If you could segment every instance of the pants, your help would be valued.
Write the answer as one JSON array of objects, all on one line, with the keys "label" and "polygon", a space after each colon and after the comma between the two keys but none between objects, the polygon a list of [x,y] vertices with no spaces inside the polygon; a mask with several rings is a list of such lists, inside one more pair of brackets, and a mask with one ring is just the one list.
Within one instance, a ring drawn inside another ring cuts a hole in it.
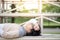
[{"label": "pants", "polygon": [[4,31],[3,30],[4,24],[0,24],[0,37],[2,35]]},{"label": "pants", "polygon": [[[14,38],[19,37],[19,33],[22,32],[22,31],[19,30],[20,29],[19,25],[20,26],[19,24],[7,23],[3,24],[0,24],[0,36],[4,38]],[[23,31],[24,32],[24,29]],[[22,33],[22,35],[23,35],[23,34]],[[19,31],[20,31],[20,32],[19,32]]]}]

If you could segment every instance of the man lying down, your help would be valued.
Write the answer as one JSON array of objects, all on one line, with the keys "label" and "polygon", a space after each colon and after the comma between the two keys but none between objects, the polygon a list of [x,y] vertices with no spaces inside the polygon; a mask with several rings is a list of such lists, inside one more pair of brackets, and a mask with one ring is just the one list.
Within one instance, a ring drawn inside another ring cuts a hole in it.
[{"label": "man lying down", "polygon": [[22,26],[19,24],[12,23],[8,23],[0,24],[0,37],[5,38],[17,38],[25,36],[39,36],[41,31],[40,27],[36,19],[32,19],[30,20],[23,25]]}]

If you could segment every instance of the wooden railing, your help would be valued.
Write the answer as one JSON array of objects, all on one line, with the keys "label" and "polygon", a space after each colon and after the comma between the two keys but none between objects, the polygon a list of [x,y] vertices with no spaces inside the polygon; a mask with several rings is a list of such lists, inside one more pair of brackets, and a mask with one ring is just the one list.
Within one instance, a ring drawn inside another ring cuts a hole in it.
[{"label": "wooden railing", "polygon": [[[37,17],[38,20],[40,17],[41,21],[40,19],[41,25],[40,23],[42,32],[43,32],[43,18],[54,22],[60,24],[60,22],[56,21],[52,19],[48,18],[48,16],[52,17],[56,17],[60,16],[60,14],[55,13],[51,14],[53,13],[45,13],[47,14],[43,13],[38,12],[40,13],[8,13],[10,12],[19,8],[20,7],[16,8],[15,8],[6,12],[0,14],[0,17]],[[50,2],[45,2],[47,3],[58,6],[59,8],[60,6],[60,5],[55,4]],[[26,22],[22,23],[23,24]]]},{"label": "wooden railing", "polygon": [[0,17],[38,17],[42,15],[43,16],[45,16],[56,17],[60,16],[60,13],[44,13],[40,14],[36,13],[2,13],[1,12]]}]

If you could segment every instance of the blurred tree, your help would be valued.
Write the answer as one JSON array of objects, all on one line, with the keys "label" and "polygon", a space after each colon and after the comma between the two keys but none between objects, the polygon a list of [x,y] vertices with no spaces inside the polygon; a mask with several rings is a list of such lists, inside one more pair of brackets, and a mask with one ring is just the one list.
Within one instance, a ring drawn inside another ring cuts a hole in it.
[{"label": "blurred tree", "polygon": [[49,12],[53,12],[60,13],[60,7],[58,7],[54,5],[47,4],[43,4],[43,7],[42,12],[47,12],[45,11]]},{"label": "blurred tree", "polygon": [[[12,9],[16,8],[16,5],[15,5],[14,1],[12,1],[11,8]],[[13,16],[11,19],[11,23],[14,23],[15,19]],[[17,10],[14,10],[10,12],[14,13],[17,12],[15,11]]]},{"label": "blurred tree", "polygon": [[60,0],[57,0],[58,3]]},{"label": "blurred tree", "polygon": [[[53,12],[57,13],[60,13],[60,7],[58,7],[54,5],[47,4],[43,4],[43,7],[42,12],[50,12],[55,13]],[[60,17],[59,17],[55,20],[60,21]]]}]

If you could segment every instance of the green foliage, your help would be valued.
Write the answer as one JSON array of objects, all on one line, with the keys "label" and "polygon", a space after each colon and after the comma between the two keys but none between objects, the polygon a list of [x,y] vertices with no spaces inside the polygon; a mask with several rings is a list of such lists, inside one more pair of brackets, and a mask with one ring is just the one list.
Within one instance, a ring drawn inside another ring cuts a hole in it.
[{"label": "green foliage", "polygon": [[23,6],[23,9],[18,11],[18,12],[23,13],[28,13],[30,11]]},{"label": "green foliage", "polygon": [[[60,13],[60,7],[55,6],[53,5],[47,4],[43,4],[43,7],[42,12],[55,12]],[[47,20],[44,20],[44,27],[53,28],[59,27],[60,29],[60,25]],[[26,18],[18,17],[20,18],[15,18],[15,23],[22,23],[29,20],[30,19],[32,18]],[[19,12],[23,12],[26,13],[30,11],[30,10],[28,10],[25,8],[24,7],[22,11]],[[39,9],[30,9],[33,11],[35,11],[37,14],[38,10]],[[55,20],[60,21],[60,17],[59,17]]]},{"label": "green foliage", "polygon": [[54,5],[47,4],[43,4],[43,7],[42,12],[55,12],[60,13],[60,7],[58,7]]},{"label": "green foliage", "polygon": [[36,14],[38,11],[38,9],[31,9],[32,12],[33,10]]},{"label": "green foliage", "polygon": [[26,9],[25,9],[20,12],[24,13],[28,13],[30,11]]},{"label": "green foliage", "polygon": [[[55,23],[44,19],[44,28],[54,28],[59,27],[60,29],[60,24],[57,24]],[[17,17],[19,18],[15,18],[15,23],[22,23],[27,21],[32,18],[21,17]]]},{"label": "green foliage", "polygon": [[47,20],[44,19],[44,28],[58,28],[56,27],[60,28],[60,24],[55,23],[51,21]]},{"label": "green foliage", "polygon": [[[51,12],[60,13],[60,7],[58,7],[54,5],[47,4],[43,4],[43,7],[42,12]],[[60,18],[59,16],[56,20],[60,22]]]},{"label": "green foliage", "polygon": [[22,17],[17,17],[19,18],[15,18],[15,23],[22,23],[29,20],[30,19],[32,18]]},{"label": "green foliage", "polygon": [[60,18],[59,16],[56,20],[60,22]]}]

